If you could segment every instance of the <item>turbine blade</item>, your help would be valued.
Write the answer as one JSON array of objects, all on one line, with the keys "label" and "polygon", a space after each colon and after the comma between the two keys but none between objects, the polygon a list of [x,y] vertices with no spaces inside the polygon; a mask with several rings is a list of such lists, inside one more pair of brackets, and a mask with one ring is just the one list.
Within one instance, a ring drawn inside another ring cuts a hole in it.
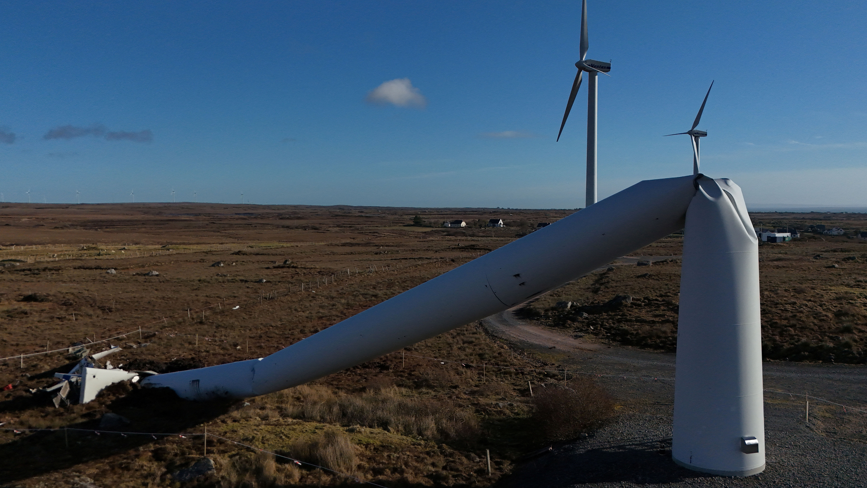
[{"label": "turbine blade", "polygon": [[559,138],[562,133],[563,128],[568,117],[581,84],[583,70],[579,70],[574,81],[565,112],[561,123],[560,130],[558,134],[557,141],[559,141]]},{"label": "turbine blade", "polygon": [[705,97],[695,120],[692,126],[691,130],[695,129],[699,123],[708,97],[713,85],[713,80],[712,82],[707,93]]},{"label": "turbine blade", "polygon": [[687,135],[690,133],[686,132],[682,132],[684,133],[678,133],[663,135],[665,136],[682,135]]},{"label": "turbine blade", "polygon": [[582,11],[582,20],[580,38],[580,58],[582,61],[585,60],[586,55],[589,48],[588,31],[587,26],[587,19],[586,0],[583,0]]}]

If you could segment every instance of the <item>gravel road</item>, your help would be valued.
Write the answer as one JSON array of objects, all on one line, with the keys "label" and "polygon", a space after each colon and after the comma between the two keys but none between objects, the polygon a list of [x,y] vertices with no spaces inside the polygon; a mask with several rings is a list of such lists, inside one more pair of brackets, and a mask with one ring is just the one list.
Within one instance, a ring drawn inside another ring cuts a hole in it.
[{"label": "gravel road", "polygon": [[[675,358],[673,354],[648,352],[624,347],[613,347],[570,337],[517,319],[510,311],[485,318],[483,323],[490,332],[526,349],[545,351],[558,350],[565,355],[564,366],[575,373],[599,375],[597,379],[613,393],[624,407],[615,421],[588,438],[554,446],[551,453],[527,462],[497,484],[500,488],[595,486],[599,487],[650,486],[867,486],[867,368],[860,366],[767,362],[763,364],[765,396],[766,468],[762,474],[744,478],[721,477],[694,472],[677,466],[671,459],[671,446]],[[805,422],[805,392],[810,396],[810,421]]]}]

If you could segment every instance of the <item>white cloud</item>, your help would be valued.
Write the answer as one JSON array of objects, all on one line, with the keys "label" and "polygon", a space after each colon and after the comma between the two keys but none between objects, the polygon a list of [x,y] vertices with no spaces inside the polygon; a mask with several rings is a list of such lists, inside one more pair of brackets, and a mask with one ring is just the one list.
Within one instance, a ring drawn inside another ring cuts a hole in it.
[{"label": "white cloud", "polygon": [[372,91],[368,93],[366,99],[369,103],[380,104],[390,104],[402,107],[425,108],[427,101],[418,88],[414,87],[408,78],[401,78],[384,82]]},{"label": "white cloud", "polygon": [[536,136],[532,133],[517,131],[502,131],[500,132],[493,132],[483,133],[479,134],[479,137],[486,138],[504,139],[519,138],[531,138]]}]

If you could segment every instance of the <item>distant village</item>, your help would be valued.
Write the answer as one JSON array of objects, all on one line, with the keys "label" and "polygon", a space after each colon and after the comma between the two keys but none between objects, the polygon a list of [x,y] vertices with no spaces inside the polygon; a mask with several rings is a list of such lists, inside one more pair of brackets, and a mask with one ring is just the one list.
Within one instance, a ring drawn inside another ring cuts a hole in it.
[{"label": "distant village", "polygon": [[[442,227],[449,228],[466,228],[467,224],[464,220],[459,219],[455,220],[442,222]],[[503,220],[499,218],[492,218],[487,221],[484,227],[493,228],[502,228],[506,227]],[[536,228],[541,228],[551,224],[548,222],[539,222],[536,226]]]},{"label": "distant village", "polygon": [[819,224],[817,225],[811,225],[802,230],[793,228],[784,228],[768,229],[761,227],[754,228],[757,236],[762,242],[775,243],[787,242],[800,237],[802,232],[812,234],[832,236],[847,236],[851,238],[859,237],[858,238],[867,240],[867,231],[846,231],[839,227],[828,228],[824,225]]},{"label": "distant village", "polygon": [[[839,227],[828,228],[824,225],[818,224],[808,226],[804,229],[790,228],[776,228],[754,227],[757,236],[762,242],[773,243],[781,243],[800,238],[802,233],[807,233],[816,235],[839,236],[847,236],[853,238],[858,238],[867,240],[867,231],[847,231]],[[458,219],[442,222],[442,227],[447,228],[467,228],[468,224],[463,219]],[[487,228],[505,228],[506,226],[502,218],[490,218],[483,226]],[[550,222],[538,222],[535,227],[538,229],[550,225]],[[482,224],[479,221],[476,225]]]}]

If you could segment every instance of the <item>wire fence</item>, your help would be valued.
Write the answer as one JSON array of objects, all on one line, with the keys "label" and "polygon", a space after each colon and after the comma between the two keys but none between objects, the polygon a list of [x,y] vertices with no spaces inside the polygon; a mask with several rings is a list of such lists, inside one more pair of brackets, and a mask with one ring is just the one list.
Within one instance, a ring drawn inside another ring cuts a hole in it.
[{"label": "wire fence", "polygon": [[62,433],[67,436],[69,432],[90,434],[99,437],[104,436],[119,436],[125,438],[132,436],[150,436],[154,441],[163,438],[175,438],[189,440],[202,438],[206,447],[208,438],[216,439],[260,453],[264,453],[282,459],[290,461],[295,465],[318,469],[340,476],[360,484],[364,484],[381,488],[388,488],[369,481],[363,481],[353,475],[318,464],[282,454],[260,447],[244,443],[210,433],[170,433],[123,431],[76,428],[25,428],[3,427],[4,423],[0,423],[0,431],[11,432],[15,434],[36,433]]}]

